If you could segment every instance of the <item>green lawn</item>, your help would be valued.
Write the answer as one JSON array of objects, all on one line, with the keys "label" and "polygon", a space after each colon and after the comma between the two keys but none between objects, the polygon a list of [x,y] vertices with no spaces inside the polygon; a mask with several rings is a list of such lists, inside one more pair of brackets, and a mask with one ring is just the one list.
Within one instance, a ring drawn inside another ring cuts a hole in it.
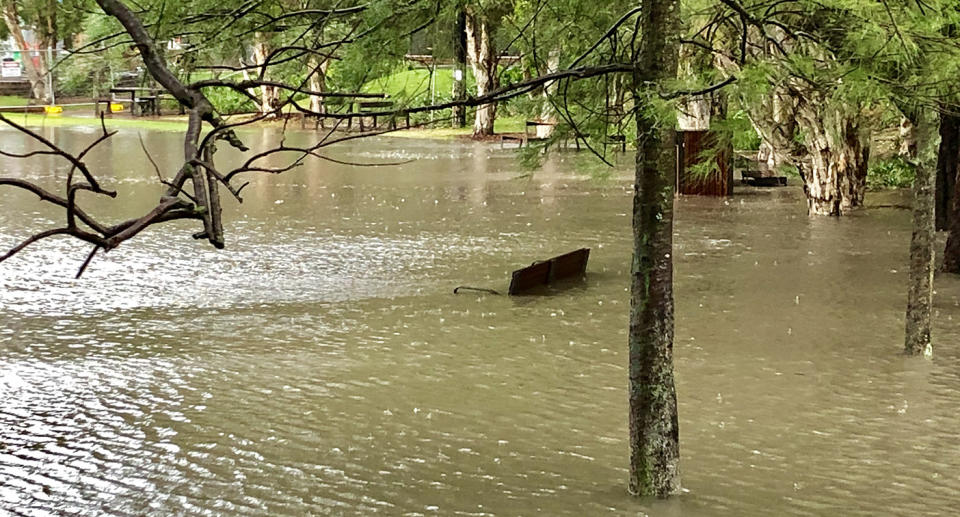
[{"label": "green lawn", "polygon": [[[437,69],[434,78],[435,84],[431,92],[430,73],[428,69],[414,69],[400,71],[365,83],[360,91],[367,93],[387,93],[394,102],[404,105],[418,105],[429,104],[432,100],[437,103],[449,101],[452,97],[453,73],[451,69]],[[467,86],[468,90],[475,88],[472,74],[467,73]]]},{"label": "green lawn", "polygon": [[0,106],[6,107],[11,106],[24,106],[28,104],[29,99],[22,97],[18,96],[0,95]]}]

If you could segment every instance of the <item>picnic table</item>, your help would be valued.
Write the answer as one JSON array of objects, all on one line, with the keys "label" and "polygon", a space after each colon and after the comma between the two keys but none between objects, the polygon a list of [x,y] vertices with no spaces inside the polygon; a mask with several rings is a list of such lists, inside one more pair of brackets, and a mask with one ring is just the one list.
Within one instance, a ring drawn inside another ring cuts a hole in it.
[{"label": "picnic table", "polygon": [[155,115],[160,115],[159,107],[158,88],[154,87],[112,87],[109,92],[115,97],[130,95],[131,110],[136,114],[136,108],[141,107],[140,115],[144,116],[149,113]]}]

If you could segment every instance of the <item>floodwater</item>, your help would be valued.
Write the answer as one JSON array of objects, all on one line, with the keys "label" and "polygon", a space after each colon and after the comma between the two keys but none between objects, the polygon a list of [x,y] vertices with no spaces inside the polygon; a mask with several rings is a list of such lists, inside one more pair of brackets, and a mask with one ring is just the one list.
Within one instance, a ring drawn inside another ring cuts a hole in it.
[{"label": "floodwater", "polygon": [[[252,177],[242,205],[230,201],[225,210],[227,251],[190,239],[191,222],[155,228],[94,261],[82,280],[72,279],[88,248],[70,239],[52,239],[0,265],[0,514],[23,515],[532,515],[952,515],[960,502],[960,281],[938,277],[935,356],[932,361],[901,356],[910,212],[879,205],[842,220],[807,219],[799,188],[742,192],[728,200],[685,198],[676,203],[676,371],[680,409],[683,494],[668,501],[638,500],[627,495],[626,356],[631,193],[629,156],[612,176],[600,180],[575,172],[580,158],[564,153],[530,176],[520,169],[510,152],[479,144],[383,138],[347,143],[328,152],[337,159],[369,162],[414,161],[394,167],[358,168],[317,160],[282,176]],[[161,191],[134,133],[127,129],[88,159],[122,201],[83,198],[91,210],[115,220],[139,214]],[[593,248],[586,282],[539,298],[451,293],[462,284],[505,290],[511,269],[582,246]],[[0,243],[4,248],[60,219],[32,196],[0,187]],[[51,184],[66,173],[65,165],[42,156],[28,161],[3,161],[4,174]],[[168,175],[182,148],[177,133],[145,132],[144,142]],[[46,136],[76,150],[96,136],[86,129],[44,129]],[[243,133],[242,137],[260,147],[280,142],[275,129]],[[5,151],[27,150],[21,136],[4,129],[0,137]],[[872,194],[873,205],[903,204],[903,193]]]}]

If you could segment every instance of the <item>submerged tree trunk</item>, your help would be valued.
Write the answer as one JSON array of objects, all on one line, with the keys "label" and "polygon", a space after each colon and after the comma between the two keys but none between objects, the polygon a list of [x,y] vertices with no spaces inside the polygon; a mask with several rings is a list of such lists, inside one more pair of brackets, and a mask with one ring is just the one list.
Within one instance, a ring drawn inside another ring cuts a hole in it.
[{"label": "submerged tree trunk", "polygon": [[917,167],[914,183],[913,231],[911,241],[908,299],[906,313],[906,328],[905,351],[908,355],[932,355],[931,334],[931,317],[933,290],[934,264],[934,253],[933,244],[935,232],[934,223],[934,170],[920,162]]},{"label": "submerged tree trunk", "polygon": [[[496,88],[497,78],[496,73],[497,57],[495,51],[491,25],[484,15],[473,12],[467,12],[466,29],[468,52],[477,85],[477,95],[482,96],[488,94]],[[473,133],[474,138],[484,138],[494,134],[494,125],[496,114],[496,103],[489,103],[479,106],[476,111]]]},{"label": "submerged tree trunk", "polygon": [[[5,24],[16,45],[21,52],[23,66],[30,84],[33,97],[42,103],[48,104],[52,102],[52,95],[48,88],[47,76],[48,72],[46,48],[40,48],[39,57],[36,61],[31,57],[32,52],[28,50],[28,45],[24,36],[20,22],[19,14],[14,0],[3,0],[2,7],[2,12]],[[41,46],[54,44],[50,42],[42,42]]]},{"label": "submerged tree trunk", "polygon": [[629,491],[636,495],[665,497],[680,491],[678,415],[673,369],[673,342],[674,322],[672,244],[673,221],[675,140],[674,121],[662,119],[655,106],[658,92],[651,85],[676,79],[679,29],[679,0],[642,0],[641,5],[643,43],[635,65],[633,88],[637,110],[638,139],[633,214],[634,250],[631,274],[631,302],[629,336],[629,400],[630,462]]},{"label": "submerged tree trunk", "polygon": [[837,108],[825,107],[822,100],[804,98],[800,100],[797,111],[799,125],[805,132],[806,159],[798,161],[797,165],[804,184],[804,191],[807,198],[809,215],[839,216],[850,209],[862,206],[866,187],[866,178],[869,153],[869,139],[862,134],[854,116],[842,113]]},{"label": "submerged tree trunk", "polygon": [[[452,100],[461,100],[466,97],[467,61],[467,21],[465,8],[458,9],[455,31],[454,54],[454,79],[452,89]],[[454,128],[462,128],[466,126],[466,108],[463,106],[454,106],[452,109],[452,123]]]},{"label": "submerged tree trunk", "polygon": [[942,112],[939,125],[940,143],[938,151],[936,178],[936,230],[951,230],[944,256],[945,270],[955,273],[960,273],[960,223],[959,206],[955,205],[956,195],[958,167],[960,167],[960,116]]}]

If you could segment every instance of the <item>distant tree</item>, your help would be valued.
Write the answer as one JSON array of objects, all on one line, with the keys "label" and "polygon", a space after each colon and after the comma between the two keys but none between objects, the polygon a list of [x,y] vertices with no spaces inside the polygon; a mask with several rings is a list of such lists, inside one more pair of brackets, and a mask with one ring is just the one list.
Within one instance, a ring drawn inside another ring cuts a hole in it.
[{"label": "distant tree", "polygon": [[[84,0],[0,0],[0,12],[3,18],[5,31],[0,31],[9,34],[22,54],[22,63],[31,86],[33,97],[44,103],[51,102],[53,92],[49,91],[49,76],[52,65],[50,59],[56,57],[56,49],[61,42],[67,49],[72,46],[74,35],[80,31],[84,14]],[[35,45],[28,44],[24,32],[28,29],[34,33]]]}]

